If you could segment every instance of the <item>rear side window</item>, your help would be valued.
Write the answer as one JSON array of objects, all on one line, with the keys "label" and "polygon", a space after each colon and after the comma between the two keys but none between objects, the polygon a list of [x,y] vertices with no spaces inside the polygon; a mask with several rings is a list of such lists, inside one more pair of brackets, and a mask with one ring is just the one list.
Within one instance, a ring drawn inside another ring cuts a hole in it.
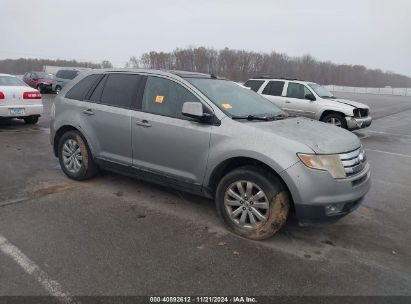
[{"label": "rear side window", "polygon": [[244,83],[244,86],[248,87],[252,90],[256,92],[258,91],[261,86],[264,82],[263,80],[248,80],[248,81]]},{"label": "rear side window", "polygon": [[[135,104],[139,87],[142,80],[144,76],[131,74],[109,74],[107,77],[102,94],[101,93],[100,103],[117,107],[127,108],[131,108]],[[99,89],[100,83],[94,93]]]},{"label": "rear side window", "polygon": [[100,76],[99,74],[94,74],[86,77],[79,82],[71,88],[65,96],[67,98],[71,99],[80,100],[80,101],[84,100],[87,94],[91,88]]},{"label": "rear side window", "polygon": [[301,84],[297,83],[290,82],[288,85],[287,92],[287,97],[301,99],[305,99],[305,95],[307,94],[311,94],[311,91],[305,86]]},{"label": "rear side window", "polygon": [[142,103],[142,110],[151,113],[175,118],[188,119],[182,115],[182,107],[184,102],[199,102],[199,100],[188,90],[179,84],[173,81],[159,77],[150,76],[147,80]]},{"label": "rear side window", "polygon": [[283,81],[269,81],[262,93],[262,94],[266,95],[277,96],[281,96],[283,91],[284,83]]}]

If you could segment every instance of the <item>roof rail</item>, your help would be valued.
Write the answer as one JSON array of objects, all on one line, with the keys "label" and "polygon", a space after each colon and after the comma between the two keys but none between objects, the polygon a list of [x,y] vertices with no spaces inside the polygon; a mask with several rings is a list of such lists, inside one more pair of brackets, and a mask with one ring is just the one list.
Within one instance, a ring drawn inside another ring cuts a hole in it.
[{"label": "roof rail", "polygon": [[290,80],[297,81],[300,79],[288,77],[277,77],[261,76],[257,76],[252,78],[253,79],[275,79]]}]

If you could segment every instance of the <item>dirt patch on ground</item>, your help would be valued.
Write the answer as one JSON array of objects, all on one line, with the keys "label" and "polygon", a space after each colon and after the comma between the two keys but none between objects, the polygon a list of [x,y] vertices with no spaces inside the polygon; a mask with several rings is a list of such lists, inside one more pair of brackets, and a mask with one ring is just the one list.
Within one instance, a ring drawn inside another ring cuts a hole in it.
[{"label": "dirt patch on ground", "polygon": [[73,188],[73,186],[68,184],[61,184],[59,185],[51,185],[44,188],[39,189],[33,192],[30,196],[30,198],[35,199],[33,198],[38,198],[53,194],[58,193],[60,193],[72,188]]}]

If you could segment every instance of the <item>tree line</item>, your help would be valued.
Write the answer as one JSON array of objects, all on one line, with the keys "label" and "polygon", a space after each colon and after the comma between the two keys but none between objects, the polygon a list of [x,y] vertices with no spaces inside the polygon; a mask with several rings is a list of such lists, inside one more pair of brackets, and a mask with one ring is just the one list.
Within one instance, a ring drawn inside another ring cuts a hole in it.
[{"label": "tree line", "polygon": [[255,76],[282,77],[313,81],[324,85],[328,84],[363,87],[411,87],[411,78],[406,76],[390,72],[385,72],[379,69],[369,69],[361,65],[337,64],[317,60],[310,55],[306,55],[299,57],[291,57],[285,54],[273,52],[265,53],[225,48],[221,50],[203,47],[190,47],[186,48],[178,48],[171,52],[160,52],[152,51],[144,54],[140,57],[131,57],[125,67],[173,70],[182,70],[206,73],[212,73],[236,81],[244,81]]},{"label": "tree line", "polygon": [[45,65],[53,66],[66,67],[70,67],[97,68],[113,68],[111,62],[105,60],[100,63],[84,62],[79,62],[75,60],[61,60],[39,59],[21,58],[19,59],[10,59],[0,60],[0,73],[12,74],[17,75],[23,74],[30,71],[42,71]]}]

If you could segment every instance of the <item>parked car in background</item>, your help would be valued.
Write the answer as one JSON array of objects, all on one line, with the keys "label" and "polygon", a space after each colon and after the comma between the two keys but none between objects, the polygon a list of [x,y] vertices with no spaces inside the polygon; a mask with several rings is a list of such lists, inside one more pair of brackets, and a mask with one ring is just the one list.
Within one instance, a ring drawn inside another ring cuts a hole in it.
[{"label": "parked car in background", "polygon": [[33,124],[37,123],[39,118],[43,112],[43,106],[40,92],[28,86],[25,82],[14,76],[6,74],[0,74],[0,119],[9,119],[14,118],[23,119],[28,124]]},{"label": "parked car in background", "polygon": [[102,168],[206,196],[215,200],[218,213],[230,229],[242,236],[253,239],[263,239],[271,236],[283,226],[291,208],[302,222],[338,219],[354,210],[359,206],[370,187],[370,173],[364,150],[357,136],[343,129],[304,118],[288,118],[285,112],[258,94],[233,82],[210,75],[190,72],[174,71],[170,72],[151,70],[94,70],[85,73],[66,86],[56,98],[53,105],[50,137],[54,152],[59,159],[62,170],[70,179],[81,180],[93,177]]},{"label": "parked car in background", "polygon": [[56,73],[55,77],[55,81],[54,81],[52,86],[52,90],[58,94],[67,83],[73,79],[78,76],[81,71],[82,70],[72,69],[61,69]]},{"label": "parked car in background", "polygon": [[52,90],[52,84],[54,79],[54,75],[50,73],[31,71],[33,72],[29,72],[25,73],[22,79],[27,84],[31,87],[36,89],[41,93],[51,92]]},{"label": "parked car in background", "polygon": [[337,98],[323,87],[315,83],[306,81],[301,81],[294,79],[277,79],[261,77],[257,77],[247,81],[243,84],[263,96],[287,112],[292,115],[308,117],[317,120],[350,130],[353,130],[367,127],[371,125],[372,119],[369,106],[362,103]]}]

